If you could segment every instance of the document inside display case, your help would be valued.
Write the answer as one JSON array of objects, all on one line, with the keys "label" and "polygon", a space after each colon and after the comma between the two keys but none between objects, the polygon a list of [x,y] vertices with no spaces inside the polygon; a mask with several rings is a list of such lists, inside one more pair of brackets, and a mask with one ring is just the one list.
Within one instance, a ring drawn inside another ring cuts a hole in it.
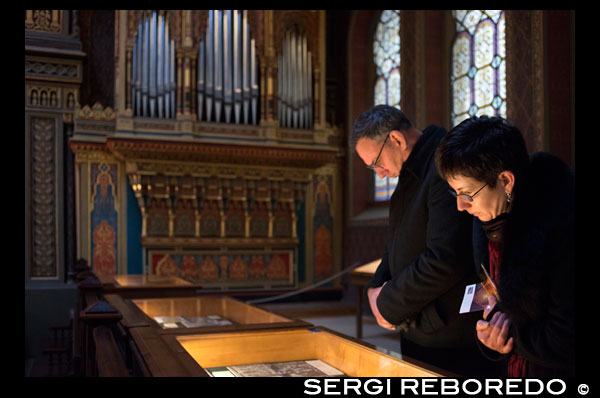
[{"label": "document inside display case", "polygon": [[344,376],[344,373],[330,365],[318,359],[306,360],[266,363],[250,364],[211,368],[205,370],[213,377],[339,377]]},{"label": "document inside display case", "polygon": [[208,315],[206,316],[156,316],[152,318],[158,323],[160,327],[164,329],[187,328],[194,328],[206,326],[216,326],[233,325],[233,322],[217,315]]},{"label": "document inside display case", "polygon": [[183,334],[173,336],[177,343],[208,373],[216,368],[217,376],[236,376],[236,372],[253,375],[261,371],[261,378],[274,373],[305,369],[313,370],[304,366],[307,362],[312,365],[315,359],[337,370],[336,374],[352,377],[440,377],[439,373],[380,352],[354,339],[347,337],[323,327],[312,327],[286,330],[247,331],[230,333],[192,334]]}]

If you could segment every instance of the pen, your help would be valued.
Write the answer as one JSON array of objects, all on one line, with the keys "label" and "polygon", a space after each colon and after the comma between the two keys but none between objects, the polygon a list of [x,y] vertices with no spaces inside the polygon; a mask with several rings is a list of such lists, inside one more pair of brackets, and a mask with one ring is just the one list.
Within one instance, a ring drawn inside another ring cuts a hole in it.
[{"label": "pen", "polygon": [[493,281],[489,275],[483,264],[484,263],[480,263],[481,267],[486,277],[487,281],[489,281],[490,284],[493,290],[492,292],[491,292],[498,301],[500,301],[499,298],[497,287],[495,285]]}]

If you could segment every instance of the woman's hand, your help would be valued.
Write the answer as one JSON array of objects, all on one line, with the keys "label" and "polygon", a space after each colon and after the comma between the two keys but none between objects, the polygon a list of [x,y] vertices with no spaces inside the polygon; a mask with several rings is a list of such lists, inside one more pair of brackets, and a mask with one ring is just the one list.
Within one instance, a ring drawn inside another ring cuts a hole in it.
[{"label": "woman's hand", "polygon": [[[503,313],[499,311],[495,313],[490,321],[481,320],[476,323],[477,338],[487,347],[502,354],[507,354],[514,348],[514,337],[508,337],[511,323],[507,316]],[[484,312],[484,319],[490,313],[496,304],[496,300],[491,295],[489,305]]]}]

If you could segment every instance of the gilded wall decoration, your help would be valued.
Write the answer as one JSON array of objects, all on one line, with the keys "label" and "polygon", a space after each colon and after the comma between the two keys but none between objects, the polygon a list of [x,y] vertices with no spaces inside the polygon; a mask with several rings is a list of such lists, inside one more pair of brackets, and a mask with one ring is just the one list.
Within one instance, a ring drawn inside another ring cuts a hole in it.
[{"label": "gilded wall decoration", "polygon": [[148,204],[147,235],[150,237],[169,236],[169,206],[167,203],[167,199],[163,198],[151,198]]},{"label": "gilded wall decoration", "polygon": [[76,109],[78,94],[78,89],[58,86],[51,86],[32,84],[26,84],[25,108],[43,108],[46,110],[62,110],[67,112],[71,116],[73,111]]},{"label": "gilded wall decoration", "polygon": [[90,218],[91,252],[91,269],[98,275],[116,275],[118,267],[118,191],[118,168],[117,164],[101,163],[90,163],[90,170],[91,196]]},{"label": "gilded wall decoration", "polygon": [[[304,182],[294,181],[280,171],[266,173],[271,178],[256,178],[266,174],[249,172],[249,176],[244,176],[237,167],[216,167],[223,175],[211,175],[211,168],[197,168],[206,172],[206,176],[198,176],[192,168],[169,165],[149,167],[147,163],[127,165],[129,180],[141,209],[142,219],[142,248],[148,254],[147,273],[166,275],[177,275],[204,284],[226,288],[236,286],[252,287],[277,285],[290,287],[295,285],[298,239],[296,231],[298,204],[304,200]],[[208,256],[198,256],[199,249],[211,249],[219,246],[223,252]],[[192,172],[192,174],[171,174],[175,172]]]},{"label": "gilded wall decoration", "polygon": [[315,175],[312,182],[315,194],[314,201],[314,211],[313,222],[314,228],[313,232],[314,240],[314,271],[316,280],[333,274],[333,220],[332,207],[333,177],[330,175]]},{"label": "gilded wall decoration", "polygon": [[25,29],[43,32],[61,33],[62,29],[63,10],[25,10]]},{"label": "gilded wall decoration", "polygon": [[174,218],[174,237],[191,237],[195,236],[195,206],[193,200],[180,198],[177,201],[175,205]]},{"label": "gilded wall decoration", "polygon": [[229,237],[242,237],[247,236],[246,227],[248,217],[246,195],[245,182],[242,178],[237,178],[231,183],[232,187],[228,187],[227,190],[226,195],[228,199],[225,208],[225,235]]},{"label": "gilded wall decoration", "polygon": [[63,107],[63,98],[62,89],[58,87],[41,86],[33,85],[26,85],[27,94],[25,106],[32,107],[60,109]]},{"label": "gilded wall decoration", "polygon": [[[195,168],[189,167],[176,167],[172,164],[164,164],[163,168],[157,164],[150,168],[148,162],[127,165],[129,181],[137,198],[143,217],[142,237],[151,237],[187,238],[249,238],[253,237],[296,238],[297,204],[303,200],[305,182],[294,180],[295,174],[288,175],[279,171],[255,173],[245,167],[246,176],[237,168],[199,166]],[[267,174],[268,178],[255,179],[262,174]],[[200,170],[205,176],[197,175]],[[218,169],[220,176],[214,176]]]},{"label": "gilded wall decoration", "polygon": [[237,287],[258,288],[266,286],[289,286],[294,285],[293,270],[293,253],[289,250],[271,250],[267,251],[254,249],[222,252],[190,250],[182,251],[168,251],[155,249],[148,251],[150,267],[149,273],[153,275],[172,276],[179,276],[191,282],[200,284],[206,287]]},{"label": "gilded wall decoration", "polygon": [[249,233],[250,237],[267,237],[269,234],[269,228],[271,211],[271,206],[269,182],[267,179],[263,178],[259,180],[248,180],[248,195],[250,204],[249,215],[250,220]]},{"label": "gilded wall decoration", "polygon": [[76,111],[76,118],[80,120],[114,121],[116,118],[116,114],[114,110],[110,107],[103,107],[101,103],[96,102],[92,106],[86,105],[82,107],[77,104]]}]

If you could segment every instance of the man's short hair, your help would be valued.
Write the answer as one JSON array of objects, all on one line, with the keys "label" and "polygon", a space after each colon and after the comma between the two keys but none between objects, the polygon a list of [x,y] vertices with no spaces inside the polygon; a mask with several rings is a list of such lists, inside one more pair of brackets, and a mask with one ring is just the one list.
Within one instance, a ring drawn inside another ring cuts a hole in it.
[{"label": "man's short hair", "polygon": [[375,140],[383,140],[388,133],[393,130],[404,130],[412,127],[411,122],[401,110],[392,106],[386,105],[377,105],[364,112],[356,119],[351,136],[352,147],[356,147],[358,140],[362,138],[369,138]]}]

